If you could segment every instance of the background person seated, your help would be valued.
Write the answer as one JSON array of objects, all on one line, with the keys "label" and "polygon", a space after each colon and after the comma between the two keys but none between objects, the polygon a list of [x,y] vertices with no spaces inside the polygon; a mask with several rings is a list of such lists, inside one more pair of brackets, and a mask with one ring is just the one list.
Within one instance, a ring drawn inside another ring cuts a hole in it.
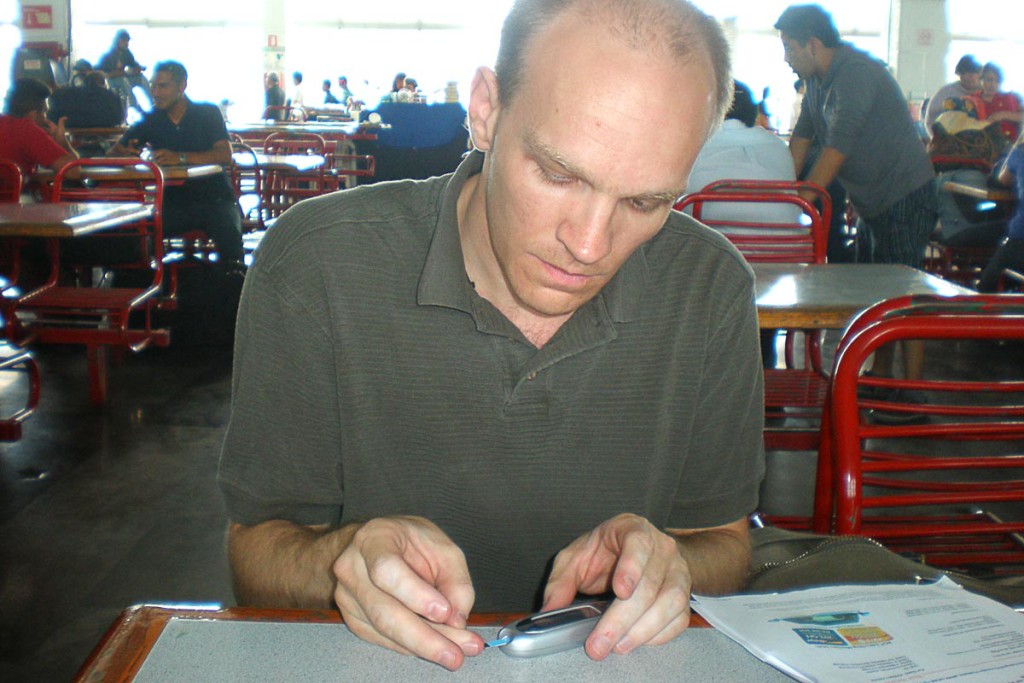
[{"label": "background person seated", "polygon": [[53,123],[46,118],[50,89],[45,83],[32,78],[21,78],[16,80],[5,98],[4,114],[0,115],[0,158],[12,159],[26,176],[38,166],[56,170],[79,156],[68,141],[63,120]]},{"label": "background person seated", "polygon": [[979,95],[983,108],[982,114],[979,118],[986,121],[999,122],[1000,129],[1007,140],[1012,141],[1017,139],[1021,132],[1021,124],[1024,119],[1024,103],[1020,94],[1013,92],[1005,92],[1001,91],[1003,76],[1002,68],[989,61],[982,69],[981,76],[981,91]]},{"label": "background person seated", "polygon": [[955,74],[959,79],[941,87],[930,100],[925,115],[925,127],[930,135],[937,117],[945,111],[958,108],[952,101],[975,97],[980,91],[980,78],[982,67],[973,55],[967,54],[960,59],[955,68]]},{"label": "background person seated", "polygon": [[107,81],[104,72],[96,70],[86,73],[83,86],[67,86],[57,89],[51,97],[51,104],[48,118],[54,122],[65,116],[67,120],[65,125],[69,128],[99,128],[119,126],[125,122],[125,109],[117,94],[108,88]]},{"label": "background person seated", "polygon": [[[785,142],[764,127],[755,125],[759,115],[759,109],[748,86],[735,80],[733,102],[722,125],[703,147],[692,168],[687,188],[688,193],[698,191],[710,183],[722,179],[742,179],[795,181],[796,177],[792,157]],[[733,220],[743,222],[763,222],[792,223],[799,219],[801,212],[797,206],[786,204],[734,203],[707,203],[702,210],[702,218],[710,220]],[[774,367],[776,359],[774,344],[776,330],[761,330],[762,362],[767,367]]]},{"label": "background person seated", "polygon": [[1007,239],[998,249],[981,274],[978,286],[979,292],[993,292],[997,290],[1000,278],[1004,270],[1009,268],[1018,271],[1024,271],[1024,133],[1017,140],[998,172],[997,179],[1001,184],[1015,187],[1017,198],[1016,210],[1009,223]]},{"label": "background person seated", "polygon": [[[723,179],[742,179],[794,181],[796,177],[792,157],[785,142],[767,129],[755,125],[758,115],[758,107],[748,86],[738,81],[734,81],[734,96],[732,105],[722,125],[703,147],[692,168],[686,192],[695,192],[712,182]],[[790,205],[764,205],[751,203],[707,204],[701,215],[710,220],[720,220],[790,222],[796,220],[800,213],[797,207]]]}]

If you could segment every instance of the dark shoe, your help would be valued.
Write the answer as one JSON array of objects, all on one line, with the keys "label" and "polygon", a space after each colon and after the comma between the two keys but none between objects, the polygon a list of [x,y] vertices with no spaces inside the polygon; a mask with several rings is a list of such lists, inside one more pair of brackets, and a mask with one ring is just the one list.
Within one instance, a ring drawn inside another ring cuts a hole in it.
[{"label": "dark shoe", "polygon": [[[869,412],[869,418],[875,423],[888,426],[904,426],[921,425],[928,422],[928,415],[920,413],[891,411],[872,408]],[[896,403],[915,404],[926,404],[927,400],[922,392],[914,390],[895,389],[880,389],[885,394],[870,400],[876,400]]]}]

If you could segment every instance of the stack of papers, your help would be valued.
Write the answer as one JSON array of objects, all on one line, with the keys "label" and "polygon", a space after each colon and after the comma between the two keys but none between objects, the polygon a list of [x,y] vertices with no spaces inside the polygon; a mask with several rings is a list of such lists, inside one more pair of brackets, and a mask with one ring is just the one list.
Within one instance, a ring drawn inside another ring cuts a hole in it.
[{"label": "stack of papers", "polygon": [[1004,605],[965,590],[946,577],[934,583],[919,585],[841,585],[781,593],[742,595],[717,598],[694,595],[691,606],[711,624],[765,662],[801,681],[846,682],[912,682],[955,681],[959,683],[1024,682],[1024,616]]}]

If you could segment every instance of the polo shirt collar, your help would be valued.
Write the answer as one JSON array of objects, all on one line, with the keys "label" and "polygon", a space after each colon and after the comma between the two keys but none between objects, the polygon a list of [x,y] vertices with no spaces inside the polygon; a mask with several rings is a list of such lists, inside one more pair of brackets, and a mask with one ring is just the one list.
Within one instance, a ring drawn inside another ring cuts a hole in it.
[{"label": "polo shirt collar", "polygon": [[[468,179],[481,171],[485,154],[475,149],[463,160],[442,191],[441,204],[437,222],[418,285],[417,301],[419,305],[435,305],[456,309],[472,314],[480,309],[476,301],[480,299],[466,273],[458,226],[457,206],[460,193]],[[649,271],[644,252],[646,244],[642,246],[631,255],[612,279],[597,296],[581,308],[586,309],[593,307],[606,308],[612,322],[629,322],[637,318],[642,295],[647,287]]]}]

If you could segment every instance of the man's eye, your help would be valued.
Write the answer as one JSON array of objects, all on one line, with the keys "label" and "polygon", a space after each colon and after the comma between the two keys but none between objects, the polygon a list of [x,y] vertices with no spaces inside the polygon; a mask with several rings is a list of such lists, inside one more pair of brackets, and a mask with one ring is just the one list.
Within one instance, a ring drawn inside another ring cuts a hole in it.
[{"label": "man's eye", "polygon": [[660,203],[649,199],[630,199],[629,202],[631,208],[640,213],[649,213],[655,211],[658,207]]},{"label": "man's eye", "polygon": [[570,183],[574,180],[572,177],[551,172],[546,169],[539,167],[542,178],[547,182],[557,185],[565,185]]}]

